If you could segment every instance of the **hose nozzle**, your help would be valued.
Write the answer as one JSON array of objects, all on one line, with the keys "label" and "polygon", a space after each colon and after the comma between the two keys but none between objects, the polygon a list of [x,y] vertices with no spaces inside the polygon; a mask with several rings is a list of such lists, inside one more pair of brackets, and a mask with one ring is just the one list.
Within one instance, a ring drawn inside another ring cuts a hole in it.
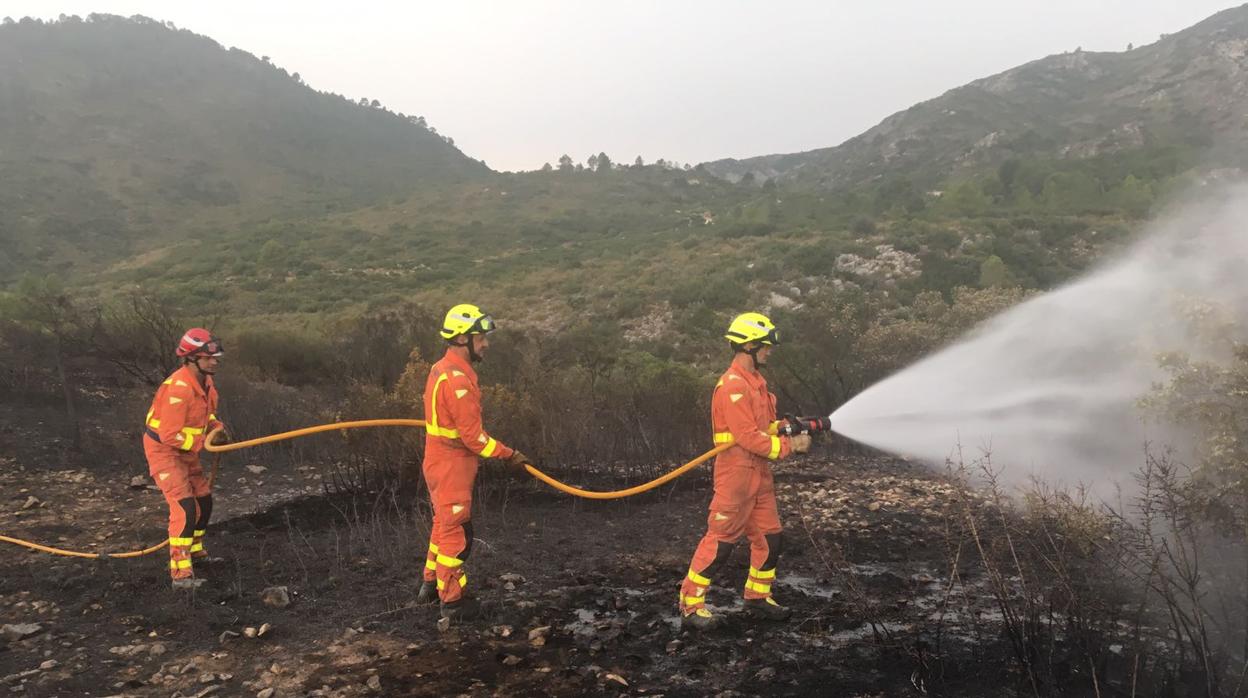
[{"label": "hose nozzle", "polygon": [[826,416],[796,417],[786,415],[784,422],[777,427],[777,435],[792,436],[800,434],[806,434],[810,435],[831,430],[830,418]]}]

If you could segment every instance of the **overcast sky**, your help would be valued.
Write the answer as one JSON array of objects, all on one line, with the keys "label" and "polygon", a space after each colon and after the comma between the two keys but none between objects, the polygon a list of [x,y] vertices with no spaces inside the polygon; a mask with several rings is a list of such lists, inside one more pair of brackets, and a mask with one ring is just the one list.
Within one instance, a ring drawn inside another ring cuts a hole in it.
[{"label": "overcast sky", "polygon": [[421,115],[468,154],[498,169],[534,169],[566,152],[579,162],[602,150],[616,160],[665,158],[685,162],[799,151],[834,145],[869,128],[887,115],[967,82],[1043,56],[1075,49],[1121,51],[1130,43],[1145,45],[1238,3],[1221,0],[855,0],[688,0],[599,2],[591,0],[406,1],[234,0],[191,2],[163,0],[0,0],[0,15],[53,18],[60,14],[143,14],[270,58],[317,89],[379,100],[392,110]]}]

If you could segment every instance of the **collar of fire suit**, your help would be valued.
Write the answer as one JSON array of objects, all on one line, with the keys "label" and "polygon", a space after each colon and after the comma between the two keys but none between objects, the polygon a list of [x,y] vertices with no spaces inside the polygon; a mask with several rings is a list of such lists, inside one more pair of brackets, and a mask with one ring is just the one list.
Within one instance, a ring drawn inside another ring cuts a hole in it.
[{"label": "collar of fire suit", "polygon": [[764,376],[759,372],[751,372],[740,370],[736,366],[731,366],[725,373],[723,377],[726,383],[728,375],[736,375],[745,381],[750,388],[758,390],[766,387],[766,381]]},{"label": "collar of fire suit", "polygon": [[181,380],[190,386],[195,394],[201,397],[206,397],[208,393],[212,390],[213,385],[211,376],[206,376],[205,384],[201,385],[199,381],[187,365],[184,365],[169,377],[172,380]]},{"label": "collar of fire suit", "polygon": [[443,360],[464,373],[475,383],[477,379],[477,375],[470,362],[464,359],[457,354],[452,349],[448,348]]}]

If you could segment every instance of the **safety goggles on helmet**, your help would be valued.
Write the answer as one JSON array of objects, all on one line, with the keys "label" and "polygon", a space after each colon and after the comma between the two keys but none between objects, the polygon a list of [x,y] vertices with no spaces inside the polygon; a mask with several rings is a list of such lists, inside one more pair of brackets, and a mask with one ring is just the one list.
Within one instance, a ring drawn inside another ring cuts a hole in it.
[{"label": "safety goggles on helmet", "polygon": [[223,345],[219,339],[215,337],[204,345],[195,355],[213,357],[221,357],[224,353]]},{"label": "safety goggles on helmet", "polygon": [[463,334],[485,334],[493,331],[496,327],[495,322],[491,316],[487,314],[477,318],[469,329]]}]

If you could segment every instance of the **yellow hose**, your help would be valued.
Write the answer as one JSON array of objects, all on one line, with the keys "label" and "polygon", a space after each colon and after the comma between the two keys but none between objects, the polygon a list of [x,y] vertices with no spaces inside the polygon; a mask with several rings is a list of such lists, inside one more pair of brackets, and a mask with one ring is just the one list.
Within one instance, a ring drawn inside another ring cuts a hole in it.
[{"label": "yellow hose", "polygon": [[[418,419],[373,419],[333,423],[304,428],[239,442],[218,445],[213,442],[222,429],[214,430],[207,435],[204,448],[208,451],[218,453],[242,449],[277,441],[291,439],[322,432],[345,429],[384,426],[399,426],[424,427],[425,421]],[[562,492],[579,497],[601,500],[614,499],[636,495],[667,483],[730,447],[733,444],[721,444],[691,461],[651,481],[627,489],[611,491],[592,491],[574,487],[561,482],[542,472],[529,463],[524,466],[531,476]]]},{"label": "yellow hose", "polygon": [[243,441],[224,444],[214,444],[214,438],[224,430],[219,427],[208,433],[205,442],[204,449],[210,452],[219,453],[233,451],[279,441],[286,440],[328,431],[357,428],[387,426],[424,427],[426,421],[418,419],[370,419],[326,424],[303,428]]},{"label": "yellow hose", "polygon": [[611,491],[594,491],[577,488],[558,481],[529,464],[524,465],[529,474],[546,484],[562,492],[572,495],[589,499],[604,500],[622,498],[642,493],[662,485],[672,480],[729,448],[733,444],[722,444],[679,467],[651,481],[627,489]]},{"label": "yellow hose", "polygon": [[[209,481],[215,479],[221,453],[243,449],[263,444],[286,440],[323,432],[366,427],[391,426],[424,427],[425,421],[418,419],[373,419],[332,423],[299,429],[243,441],[216,445],[213,440],[223,431],[220,427],[212,431],[206,437],[204,449],[216,455]],[[524,468],[530,475],[544,483],[564,493],[588,499],[605,500],[623,498],[639,494],[658,487],[682,475],[732,446],[729,442],[718,446],[677,468],[651,481],[626,489],[610,491],[593,491],[570,486],[555,479],[527,463]],[[153,553],[162,549],[168,544],[167,540],[147,549],[114,554],[78,552],[40,545],[32,542],[0,535],[0,542],[7,542],[39,551],[65,556],[87,558],[133,558]]]},{"label": "yellow hose", "polygon": [[[13,544],[34,550],[63,556],[93,559],[106,558],[135,558],[154,553],[168,546],[168,539],[148,548],[140,550],[117,553],[91,553],[61,549],[7,536],[0,535],[0,541]],[[210,486],[217,474],[221,456],[217,455],[214,460],[208,479]]]}]

